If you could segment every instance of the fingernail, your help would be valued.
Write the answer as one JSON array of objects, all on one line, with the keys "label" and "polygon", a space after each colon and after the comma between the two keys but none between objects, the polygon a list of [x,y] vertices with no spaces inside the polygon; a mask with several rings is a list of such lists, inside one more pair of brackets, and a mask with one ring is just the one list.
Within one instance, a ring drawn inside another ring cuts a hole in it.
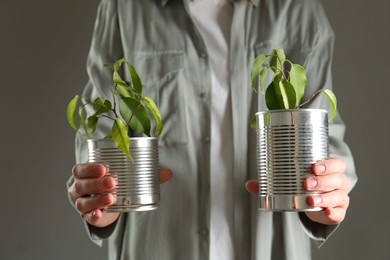
[{"label": "fingernail", "polygon": [[113,195],[113,200],[112,204],[116,204],[117,202],[117,196],[115,194],[111,194]]},{"label": "fingernail", "polygon": [[107,177],[105,177],[102,181],[103,186],[108,189],[112,189],[113,187],[112,183],[111,178]]},{"label": "fingernail", "polygon": [[92,170],[94,174],[98,177],[102,176],[104,171],[106,170],[104,169],[102,169],[102,165],[100,164],[93,164],[89,167],[91,167],[90,169]]},{"label": "fingernail", "polygon": [[322,197],[320,196],[311,197],[313,198],[313,201],[314,205],[318,205],[322,203]]},{"label": "fingernail", "polygon": [[319,174],[324,173],[326,169],[325,165],[321,164],[316,164],[315,167],[315,173]]},{"label": "fingernail", "polygon": [[316,179],[314,178],[308,178],[306,182],[307,186],[307,188],[312,189],[316,187],[318,183]]}]

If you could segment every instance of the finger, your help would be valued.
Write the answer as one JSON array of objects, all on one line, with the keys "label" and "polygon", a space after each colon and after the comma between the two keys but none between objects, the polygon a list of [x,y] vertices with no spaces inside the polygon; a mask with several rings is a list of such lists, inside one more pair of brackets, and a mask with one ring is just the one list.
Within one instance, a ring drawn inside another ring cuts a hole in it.
[{"label": "finger", "polygon": [[339,190],[337,190],[332,192],[326,193],[319,195],[307,197],[307,203],[309,206],[327,208],[333,208],[335,207],[347,209],[349,205],[349,197],[346,192]]},{"label": "finger", "polygon": [[171,169],[167,168],[160,168],[159,171],[159,179],[160,183],[164,183],[170,180],[171,179],[173,174]]},{"label": "finger", "polygon": [[341,223],[344,219],[346,215],[346,209],[342,208],[336,208],[326,208],[325,210],[316,212],[305,212],[308,218],[315,222],[316,222],[327,225],[333,225]]},{"label": "finger", "polygon": [[108,193],[109,194],[102,194],[91,197],[82,197],[76,200],[75,205],[76,209],[80,212],[79,213],[83,215],[96,209],[104,209],[111,205],[115,203],[117,197],[112,194]]},{"label": "finger", "polygon": [[96,209],[84,215],[84,217],[88,223],[94,226],[99,227],[105,227],[110,224],[112,223],[119,217],[120,213],[118,212],[107,212],[103,210],[97,209]]},{"label": "finger", "polygon": [[74,182],[69,189],[68,193],[70,198],[74,201],[80,197],[92,194],[96,194],[106,192],[113,190],[116,186],[116,181],[113,177],[109,176],[105,176],[107,177],[92,179],[79,179]]},{"label": "finger", "polygon": [[346,169],[346,165],[345,161],[340,158],[329,158],[329,159],[317,162],[316,163],[312,165],[312,173],[315,175],[322,175],[338,173],[344,173]]},{"label": "finger", "polygon": [[93,178],[97,178],[102,177],[106,175],[108,171],[106,166],[102,164],[78,164],[73,167],[72,172],[74,178],[78,179]]},{"label": "finger", "polygon": [[338,224],[342,222],[345,218],[346,214],[346,209],[344,208],[340,208],[337,207],[333,208],[327,208],[325,211],[325,213],[330,224]]},{"label": "finger", "polygon": [[340,190],[348,191],[350,184],[350,182],[348,178],[343,174],[327,174],[329,175],[317,176],[312,176],[304,180],[303,184],[305,189],[309,191],[318,191],[327,192],[339,189]]},{"label": "finger", "polygon": [[245,187],[248,192],[254,195],[258,195],[259,185],[257,180],[250,180],[246,182]]}]

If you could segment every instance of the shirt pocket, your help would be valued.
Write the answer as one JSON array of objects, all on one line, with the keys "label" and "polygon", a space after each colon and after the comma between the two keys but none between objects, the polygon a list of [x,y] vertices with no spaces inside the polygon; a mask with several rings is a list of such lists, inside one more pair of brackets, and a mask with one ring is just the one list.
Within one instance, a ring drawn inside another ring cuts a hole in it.
[{"label": "shirt pocket", "polygon": [[[184,52],[181,50],[165,50],[161,51],[135,51],[130,54],[131,58],[129,60],[133,65],[137,71],[141,79],[143,86],[143,95],[148,96],[153,99],[160,110],[164,127],[159,139],[160,146],[168,146],[187,143],[187,134],[186,119],[183,95],[183,91],[182,76]],[[154,121],[152,119],[152,134],[154,133],[155,127]]]}]

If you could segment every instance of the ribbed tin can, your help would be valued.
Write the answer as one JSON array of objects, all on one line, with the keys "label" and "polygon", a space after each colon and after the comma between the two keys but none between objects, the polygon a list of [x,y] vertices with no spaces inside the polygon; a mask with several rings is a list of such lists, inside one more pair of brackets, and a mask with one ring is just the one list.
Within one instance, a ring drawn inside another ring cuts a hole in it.
[{"label": "ribbed tin can", "polygon": [[258,179],[259,183],[259,209],[267,211],[317,211],[323,209],[319,207],[309,207],[306,202],[307,196],[317,195],[319,192],[309,192],[304,189],[303,184],[304,179],[310,176],[310,168],[312,164],[320,160],[327,159],[329,155],[328,134],[328,118],[326,110],[318,109],[297,109],[293,110],[275,110],[256,113],[257,133]]},{"label": "ribbed tin can", "polygon": [[90,163],[100,162],[109,166],[110,175],[116,179],[117,185],[113,193],[116,197],[116,203],[109,207],[107,211],[118,211],[122,212],[133,211],[142,211],[153,210],[158,207],[160,200],[160,196],[158,170],[159,166],[158,143],[157,138],[151,137],[135,137],[130,139],[130,152],[133,159],[132,161],[116,147],[114,141],[107,139],[94,139],[88,140],[88,157]]}]

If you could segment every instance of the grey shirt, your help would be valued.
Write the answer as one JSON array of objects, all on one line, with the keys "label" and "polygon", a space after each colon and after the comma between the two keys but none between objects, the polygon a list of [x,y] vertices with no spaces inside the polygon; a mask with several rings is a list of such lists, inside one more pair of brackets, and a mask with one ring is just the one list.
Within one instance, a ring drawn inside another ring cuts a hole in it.
[{"label": "grey shirt", "polygon": [[[144,84],[144,93],[154,99],[161,110],[165,128],[159,140],[161,166],[172,168],[174,176],[170,182],[161,186],[161,206],[155,211],[122,214],[119,220],[107,228],[99,229],[86,225],[92,239],[99,244],[106,237],[109,242],[109,259],[209,259],[209,246],[210,188],[210,136],[211,80],[208,54],[203,40],[187,9],[186,1],[176,0],[102,0],[99,7],[87,67],[89,81],[84,92],[85,96],[94,97],[103,95],[110,98],[111,72],[102,66],[123,57],[135,66]],[[253,94],[250,79],[251,64],[256,55],[267,52],[274,48],[283,48],[290,59],[305,66],[308,74],[308,85],[305,99],[321,87],[332,88],[331,65],[334,40],[334,35],[319,1],[315,0],[255,0],[250,3],[243,1],[231,1],[234,7],[230,47],[232,113],[234,138],[226,142],[232,142],[234,147],[233,170],[234,240],[236,259],[279,259],[301,260],[310,259],[310,240],[320,246],[338,226],[327,226],[312,222],[302,213],[283,213],[261,212],[257,210],[256,197],[246,191],[244,185],[247,180],[257,178],[256,159],[256,133],[248,127],[249,119],[257,111],[266,109],[263,99]],[[349,150],[343,139],[345,126],[338,115],[330,126],[330,155],[343,158],[347,163],[347,175],[354,185],[356,178],[353,161]],[[76,147],[77,162],[86,162],[86,148],[84,140],[77,138]],[[327,103],[324,96],[319,96],[311,106],[327,108]],[[96,137],[102,137],[109,131],[104,123],[98,128]]]}]

